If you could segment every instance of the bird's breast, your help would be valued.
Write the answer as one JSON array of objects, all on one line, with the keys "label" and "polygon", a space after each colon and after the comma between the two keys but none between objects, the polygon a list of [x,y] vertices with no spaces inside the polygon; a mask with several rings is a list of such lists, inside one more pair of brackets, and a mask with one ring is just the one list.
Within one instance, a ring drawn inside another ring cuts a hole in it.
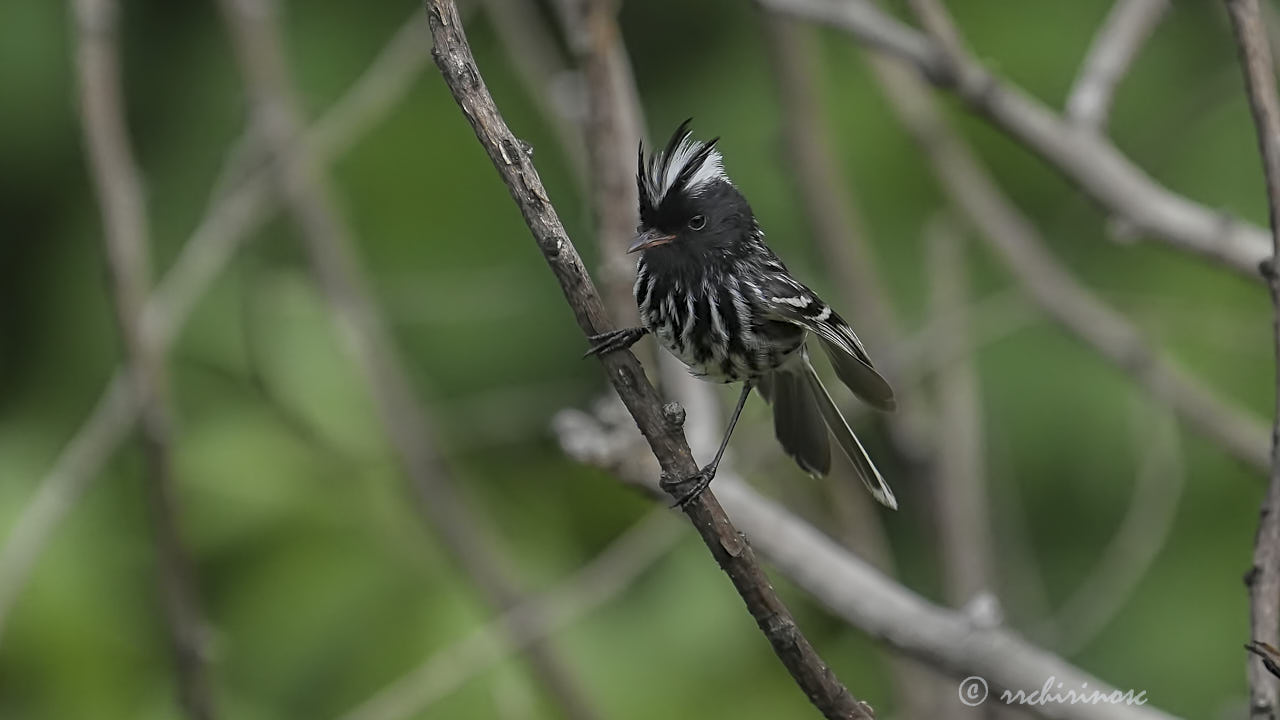
[{"label": "bird's breast", "polygon": [[762,317],[758,291],[747,281],[729,273],[707,273],[699,277],[685,278],[652,272],[643,262],[638,267],[635,294],[642,321],[663,347],[684,363],[692,374],[705,380],[726,383],[750,379],[777,368],[803,345],[804,331],[799,327],[773,322]]}]

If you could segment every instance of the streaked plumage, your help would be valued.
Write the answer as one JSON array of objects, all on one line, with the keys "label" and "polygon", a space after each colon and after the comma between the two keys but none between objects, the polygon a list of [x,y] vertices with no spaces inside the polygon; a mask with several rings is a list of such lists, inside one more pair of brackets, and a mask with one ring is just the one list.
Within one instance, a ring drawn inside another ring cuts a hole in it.
[{"label": "streaked plumage", "polygon": [[[679,127],[664,149],[647,159],[641,147],[637,183],[640,195],[640,234],[632,249],[641,251],[634,290],[643,328],[624,329],[597,338],[592,352],[608,352],[628,346],[648,331],[699,378],[714,382],[745,382],[744,392],[729,428],[729,434],[750,388],[754,387],[773,405],[776,437],[804,471],[821,477],[830,470],[829,429],[870,491],[883,505],[897,507],[893,495],[812,368],[806,348],[807,337],[813,333],[841,379],[855,394],[877,409],[893,410],[893,390],[875,370],[863,345],[846,322],[806,286],[794,279],[768,245],[747,201],[725,174],[716,139],[706,142],[693,139],[686,122]],[[729,437],[727,433],[715,460],[702,471],[705,476],[693,495],[709,482]]]}]

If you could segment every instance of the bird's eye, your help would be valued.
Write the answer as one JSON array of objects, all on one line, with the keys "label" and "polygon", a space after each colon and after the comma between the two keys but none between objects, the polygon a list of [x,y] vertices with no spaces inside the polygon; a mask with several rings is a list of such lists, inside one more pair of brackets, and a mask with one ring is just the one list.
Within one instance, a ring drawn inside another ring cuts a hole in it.
[{"label": "bird's eye", "polygon": [[689,228],[696,231],[703,229],[706,224],[706,218],[702,215],[695,215],[689,220],[688,225]]}]

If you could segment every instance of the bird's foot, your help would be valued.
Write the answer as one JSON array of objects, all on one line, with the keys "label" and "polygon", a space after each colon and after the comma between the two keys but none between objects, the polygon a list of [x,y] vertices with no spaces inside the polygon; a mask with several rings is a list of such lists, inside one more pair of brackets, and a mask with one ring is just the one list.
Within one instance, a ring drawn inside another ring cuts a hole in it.
[{"label": "bird's foot", "polygon": [[583,357],[597,356],[629,348],[642,338],[648,332],[648,328],[640,327],[620,329],[594,335],[588,338],[592,345]]},{"label": "bird's foot", "polygon": [[709,487],[716,473],[716,466],[708,465],[690,476],[680,479],[672,479],[665,477],[660,481],[660,485],[671,494],[680,491],[677,501],[670,507],[683,509]]},{"label": "bird's foot", "polygon": [[1245,649],[1261,658],[1265,668],[1275,676],[1280,678],[1280,650],[1273,646],[1267,643],[1258,641],[1251,641],[1249,644],[1245,645]]}]

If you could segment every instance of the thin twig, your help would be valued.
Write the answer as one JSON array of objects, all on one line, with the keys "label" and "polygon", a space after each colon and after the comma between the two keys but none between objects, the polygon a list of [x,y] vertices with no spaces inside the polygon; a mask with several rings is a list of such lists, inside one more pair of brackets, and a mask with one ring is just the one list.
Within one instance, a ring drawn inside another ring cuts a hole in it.
[{"label": "thin twig", "polygon": [[[1272,55],[1267,39],[1258,0],[1226,0],[1245,77],[1245,85],[1256,130],[1265,178],[1272,237],[1272,257],[1260,267],[1267,279],[1275,312],[1276,378],[1277,415],[1273,426],[1270,480],[1261,508],[1251,567],[1246,576],[1250,597],[1252,642],[1275,646],[1280,635],[1280,270],[1276,267],[1280,254],[1280,101],[1277,97]],[[1274,720],[1280,712],[1276,679],[1260,661],[1249,662],[1250,716]]]},{"label": "thin twig", "polygon": [[1116,0],[1087,53],[1066,103],[1066,117],[1077,125],[1095,132],[1105,131],[1115,90],[1145,43],[1169,7],[1169,0]]},{"label": "thin twig", "polygon": [[[721,470],[716,479],[717,492],[741,528],[774,566],[836,615],[880,641],[954,677],[980,676],[989,683],[992,703],[1004,690],[1032,692],[1052,676],[1065,687],[1094,689],[1107,696],[1114,688],[1049,652],[1028,643],[1017,634],[985,623],[983,618],[936,606],[888,577],[770,499],[761,496],[734,473]],[[625,418],[592,416],[576,411],[564,411],[556,420],[557,435],[564,450],[579,461],[603,467],[658,499],[665,496],[654,479],[652,455],[637,453],[638,437]],[[1168,720],[1172,717],[1153,707],[1144,695],[1144,704],[1044,704],[1025,708],[1045,717],[1067,720]]]},{"label": "thin twig", "polygon": [[1178,429],[1167,415],[1153,422],[1146,411],[1133,421],[1144,432],[1135,434],[1147,448],[1138,470],[1128,510],[1096,565],[1046,624],[1047,631],[1058,639],[1057,650],[1067,655],[1075,655],[1088,646],[1119,612],[1130,598],[1165,545],[1173,526],[1184,485],[1185,473],[1179,446]]},{"label": "thin twig", "polygon": [[[517,204],[546,261],[556,277],[581,329],[589,336],[612,328],[599,296],[572,242],[567,236],[523,144],[511,133],[489,94],[474,61],[453,2],[446,0],[427,0],[427,11],[434,41],[433,54],[447,85]],[[746,540],[732,524],[712,493],[707,491],[685,506],[685,510],[722,569],[727,573],[773,649],[807,697],[829,718],[873,718],[869,707],[855,699],[820,658],[770,584]],[[698,470],[681,429],[683,411],[664,405],[631,352],[618,352],[601,359],[610,380],[640,428],[667,478],[681,479],[693,476]]]},{"label": "thin twig", "polygon": [[1137,328],[1083,285],[1047,249],[1038,229],[1011,203],[963,139],[947,125],[929,93],[916,76],[888,60],[870,56],[875,73],[891,107],[922,148],[944,190],[961,214],[1005,263],[1025,292],[1049,315],[1096,352],[1131,377],[1138,386],[1173,409],[1186,424],[1238,458],[1261,470],[1269,467],[1267,429],[1250,414],[1226,402],[1151,346]]},{"label": "thin twig", "polygon": [[871,47],[909,64],[930,83],[954,91],[970,109],[1037,154],[1110,214],[1123,219],[1137,233],[1147,233],[1180,249],[1212,260],[1257,279],[1259,262],[1270,256],[1269,237],[1260,227],[1201,205],[1160,185],[1100,134],[1083,131],[1019,88],[994,76],[968,54],[951,55],[930,39],[874,6],[869,0],[753,0],[770,9],[836,27]]},{"label": "thin twig", "polygon": [[[0,633],[36,562],[53,533],[101,469],[128,436],[138,412],[122,369],[116,371],[101,393],[96,404],[45,475],[38,481],[34,497],[22,508],[0,552]],[[198,301],[230,261],[241,243],[265,223],[277,207],[268,170],[263,166],[218,198],[201,220],[173,264],[146,301],[142,330],[159,351],[167,351]],[[428,53],[422,46],[423,20],[417,12],[408,21],[346,92],[307,133],[307,142],[320,161],[329,162],[352,146],[397,104],[413,80],[427,64]]]},{"label": "thin twig", "polygon": [[207,637],[197,599],[191,565],[179,531],[178,509],[174,496],[172,435],[164,354],[143,332],[143,309],[150,283],[149,236],[143,187],[128,136],[119,58],[119,8],[114,0],[75,0],[73,6],[76,28],[81,117],[89,163],[105,226],[104,236],[112,300],[124,350],[127,384],[140,417],[139,435],[145,461],[147,493],[157,553],[157,581],[160,603],[168,629],[182,708],[193,720],[208,720],[215,716],[206,659]]},{"label": "thin twig", "polygon": [[[336,207],[326,176],[302,140],[302,121],[276,21],[274,4],[266,0],[222,0],[221,4],[263,139],[273,156],[273,176],[288,209],[301,230],[318,284],[349,352],[370,392],[382,423],[418,501],[417,506],[458,563],[478,587],[488,604],[499,611],[516,605],[522,599],[492,540],[484,534],[481,519],[457,492],[449,472],[429,442],[434,435],[429,417],[417,401],[396,347],[367,285],[366,275],[354,253],[352,233]],[[573,676],[544,643],[538,641],[527,648],[531,668],[568,717],[585,720],[597,716]]]},{"label": "thin twig", "polygon": [[[998,546],[1000,568],[1004,581],[1002,587],[1006,622],[1017,627],[1034,625],[1052,614],[1053,609],[1040,560],[1033,541],[1033,524],[1028,515],[1028,503],[1023,500],[1024,486],[1038,487],[1039,477],[1028,477],[1016,472],[1013,458],[1015,449],[1005,435],[993,434],[988,439],[987,461],[992,477],[1003,479],[990,495],[994,535],[1000,539]],[[1057,647],[1059,640],[1053,633],[1057,626],[1041,626],[1042,633],[1030,637],[1044,647]]]},{"label": "thin twig", "polygon": [[453,645],[435,653],[416,668],[386,686],[372,697],[342,716],[343,720],[397,720],[419,716],[432,704],[460,687],[463,683],[534,642],[552,637],[620,594],[679,543],[685,535],[665,510],[655,510],[614,540],[593,559],[551,590],[526,600]]}]

